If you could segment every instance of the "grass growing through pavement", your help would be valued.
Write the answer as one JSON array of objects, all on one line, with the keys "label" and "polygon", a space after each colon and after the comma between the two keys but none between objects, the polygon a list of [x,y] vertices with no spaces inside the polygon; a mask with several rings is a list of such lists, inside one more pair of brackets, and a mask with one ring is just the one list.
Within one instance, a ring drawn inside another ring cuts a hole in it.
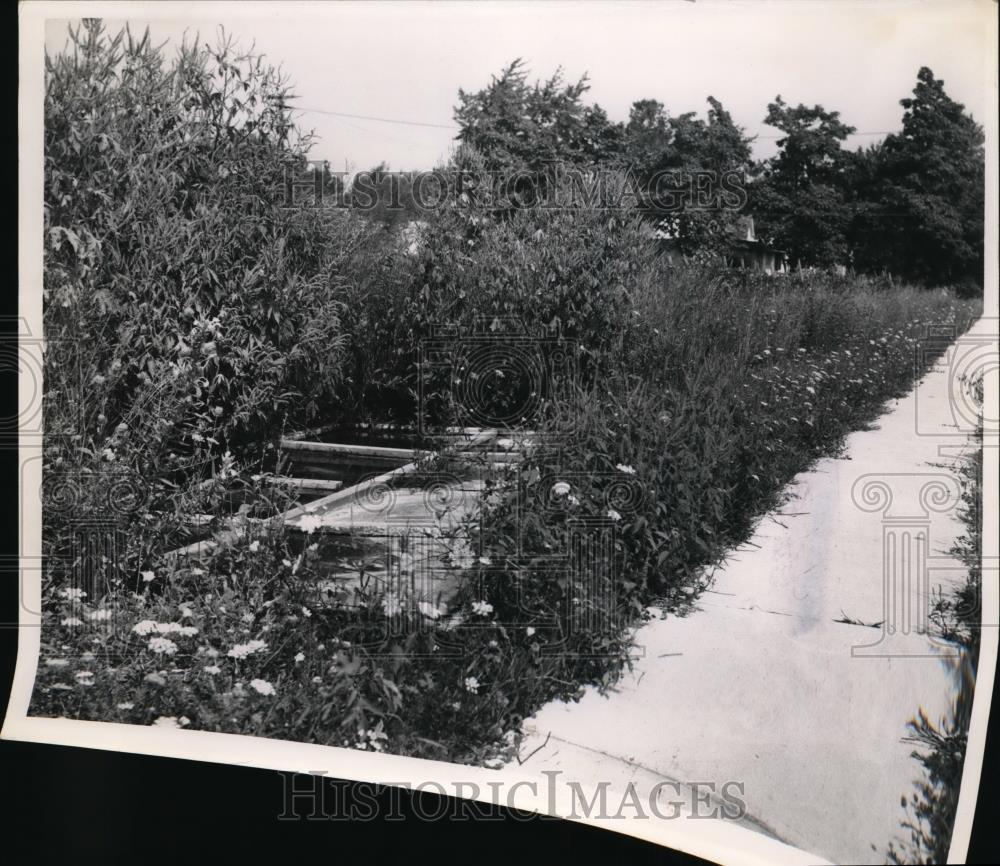
[{"label": "grass growing through pavement", "polygon": [[[914,784],[914,791],[900,800],[906,817],[900,822],[906,836],[890,846],[886,854],[887,861],[896,864],[934,864],[947,862],[958,804],[966,754],[979,656],[982,621],[982,471],[983,461],[982,428],[980,424],[972,451],[959,460],[957,468],[962,487],[961,518],[966,530],[949,552],[967,567],[965,580],[947,594],[939,593],[930,616],[940,636],[957,644],[961,655],[955,666],[956,695],[948,716],[935,723],[921,711],[909,725],[910,733],[905,739],[916,747],[912,755],[921,767],[922,778]],[[966,384],[982,406],[983,379]]]}]

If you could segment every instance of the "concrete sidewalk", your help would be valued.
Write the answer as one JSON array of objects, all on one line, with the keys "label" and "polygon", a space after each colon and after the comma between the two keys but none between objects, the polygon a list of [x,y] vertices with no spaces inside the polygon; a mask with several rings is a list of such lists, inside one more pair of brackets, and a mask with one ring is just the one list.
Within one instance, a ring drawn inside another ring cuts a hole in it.
[{"label": "concrete sidewalk", "polygon": [[[789,503],[760,523],[751,542],[733,553],[689,616],[652,620],[635,634],[641,657],[609,697],[590,689],[578,704],[552,702],[526,723],[520,770],[553,771],[578,781],[671,779],[686,782],[742,783],[748,815],[743,825],[838,863],[880,862],[903,817],[899,797],[910,794],[921,770],[904,741],[907,723],[921,707],[934,722],[947,711],[954,692],[953,649],[922,634],[930,588],[949,585],[965,576],[960,566],[943,554],[962,530],[955,511],[958,487],[939,446],[948,445],[955,454],[964,441],[952,415],[957,391],[953,364],[946,358],[904,399],[890,403],[875,429],[850,435],[845,459],[825,459],[793,481]],[[985,332],[982,320],[971,333]]]}]

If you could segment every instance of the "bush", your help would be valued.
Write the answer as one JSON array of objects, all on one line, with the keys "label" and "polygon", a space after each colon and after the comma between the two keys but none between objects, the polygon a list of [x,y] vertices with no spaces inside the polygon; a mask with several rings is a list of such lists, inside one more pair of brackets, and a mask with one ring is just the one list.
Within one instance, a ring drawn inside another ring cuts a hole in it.
[{"label": "bush", "polygon": [[[426,213],[415,249],[407,251],[401,241],[376,260],[363,282],[352,286],[344,321],[351,336],[352,381],[338,402],[367,417],[411,423],[422,408],[434,426],[448,425],[458,407],[448,403],[456,378],[463,378],[461,354],[454,356],[455,370],[440,362],[420,364],[421,346],[450,341],[457,347],[467,340],[493,341],[499,366],[519,351],[509,347],[530,342],[547,356],[557,350],[572,352],[571,367],[591,382],[600,366],[616,354],[624,318],[630,311],[625,288],[651,250],[636,217],[609,215],[596,208],[560,212],[531,209],[498,214],[460,205]],[[511,385],[494,378],[477,389],[493,393],[480,407],[484,417],[505,416],[507,406],[520,402],[510,391]],[[427,405],[418,406],[420,390],[432,396]]]},{"label": "bush", "polygon": [[80,517],[114,516],[125,522],[128,546],[118,552],[126,571],[149,559],[156,547],[187,541],[191,513],[210,511],[219,505],[219,493],[196,486],[207,476],[230,472],[237,459],[262,462],[264,446],[287,424],[306,424],[334,396],[343,376],[344,340],[341,324],[346,280],[343,269],[369,235],[357,221],[330,221],[314,210],[283,208],[284,172],[302,166],[310,140],[293,129],[286,104],[289,92],[280,72],[223,39],[215,49],[183,44],[169,63],[146,35],[136,40],[127,29],[110,38],[99,21],[86,21],[71,32],[69,49],[46,59],[44,326],[46,338],[44,420],[45,543],[58,569],[58,553],[72,550],[72,523]]},{"label": "bush", "polygon": [[281,196],[284,168],[302,163],[309,139],[295,137],[285,104],[289,92],[278,71],[224,41],[215,50],[184,45],[169,65],[148,40],[123,32],[107,38],[100,23],[89,21],[71,32],[72,50],[46,59],[44,329],[51,348],[47,369],[46,428],[53,436],[80,435],[95,452],[124,420],[142,446],[152,471],[169,452],[189,453],[199,437],[241,450],[260,443],[286,415],[306,420],[339,382],[341,347],[338,257],[326,225],[307,210],[283,209]]}]

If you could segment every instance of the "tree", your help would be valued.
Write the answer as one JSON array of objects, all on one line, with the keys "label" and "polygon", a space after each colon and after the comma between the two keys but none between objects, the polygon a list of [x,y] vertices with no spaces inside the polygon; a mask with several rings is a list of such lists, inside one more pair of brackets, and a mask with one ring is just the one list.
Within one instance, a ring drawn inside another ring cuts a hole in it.
[{"label": "tree", "polygon": [[703,250],[722,252],[728,244],[728,236],[745,204],[745,180],[751,165],[752,141],[717,99],[709,95],[707,120],[702,120],[690,112],[671,119],[672,141],[667,167],[681,170],[683,183],[690,184],[692,175],[699,174],[697,195],[674,218],[674,231],[682,250],[687,253]]},{"label": "tree", "polygon": [[487,87],[472,94],[459,89],[459,104],[453,113],[461,131],[457,137],[463,144],[471,145],[481,154],[487,169],[539,172],[552,163],[588,168],[607,162],[616,156],[620,149],[621,126],[611,122],[601,106],[584,104],[583,95],[590,89],[586,74],[574,83],[566,83],[559,68],[548,80],[529,85],[527,81],[528,71],[518,58],[490,81]]},{"label": "tree", "polygon": [[697,118],[695,111],[671,118],[659,101],[648,99],[634,102],[624,134],[624,161],[635,174],[648,195],[644,204],[647,216],[669,230],[677,240],[682,251],[691,252],[722,241],[727,228],[744,202],[738,194],[743,179],[726,184],[723,176],[733,173],[744,175],[750,165],[752,141],[716,98],[709,96],[707,119]]},{"label": "tree", "polygon": [[847,235],[851,219],[851,210],[846,195],[848,155],[841,147],[842,143],[856,129],[843,123],[838,112],[825,110],[821,105],[791,107],[779,96],[769,105],[765,122],[785,133],[777,142],[779,154],[761,165],[761,175],[750,188],[752,207],[763,235],[788,252],[792,260],[809,264],[828,265],[846,262],[849,254]]},{"label": "tree", "polygon": [[670,119],[662,103],[652,99],[643,99],[633,103],[630,112],[629,120],[624,129],[623,154],[625,163],[641,177],[645,178],[664,167],[669,158],[673,132],[670,123]]},{"label": "tree", "polygon": [[860,264],[869,269],[887,268],[905,278],[932,284],[971,281],[983,285],[985,162],[983,129],[964,111],[964,106],[946,95],[943,81],[935,79],[930,68],[920,68],[912,97],[900,100],[904,111],[901,133],[888,136],[881,147],[856,158],[854,171],[858,202],[852,232]]}]

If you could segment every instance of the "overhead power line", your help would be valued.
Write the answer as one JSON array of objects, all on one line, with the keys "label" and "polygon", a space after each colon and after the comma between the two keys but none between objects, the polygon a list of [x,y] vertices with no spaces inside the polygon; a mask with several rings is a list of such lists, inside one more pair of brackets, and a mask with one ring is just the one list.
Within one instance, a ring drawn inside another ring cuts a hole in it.
[{"label": "overhead power line", "polygon": [[[886,135],[895,134],[899,131],[861,131],[857,132],[851,133],[846,137],[859,136],[865,136]],[[757,135],[756,138],[770,140],[788,137],[786,132],[781,134],[773,135]]]},{"label": "overhead power line", "polygon": [[294,110],[362,120],[399,124],[404,125],[436,128],[454,130],[460,129],[460,127],[453,125],[449,125],[427,122],[406,120],[362,115],[305,107],[294,107]]},{"label": "overhead power line", "polygon": [[[297,111],[308,112],[346,118],[404,125],[453,130],[458,130],[462,128],[452,124],[446,124],[381,117],[361,115],[322,109],[298,106],[293,108]],[[880,131],[860,131],[849,134],[851,136],[870,136],[894,134],[899,131],[889,130]],[[756,138],[765,140],[783,138],[788,135],[786,133],[771,135],[757,135]]]}]

